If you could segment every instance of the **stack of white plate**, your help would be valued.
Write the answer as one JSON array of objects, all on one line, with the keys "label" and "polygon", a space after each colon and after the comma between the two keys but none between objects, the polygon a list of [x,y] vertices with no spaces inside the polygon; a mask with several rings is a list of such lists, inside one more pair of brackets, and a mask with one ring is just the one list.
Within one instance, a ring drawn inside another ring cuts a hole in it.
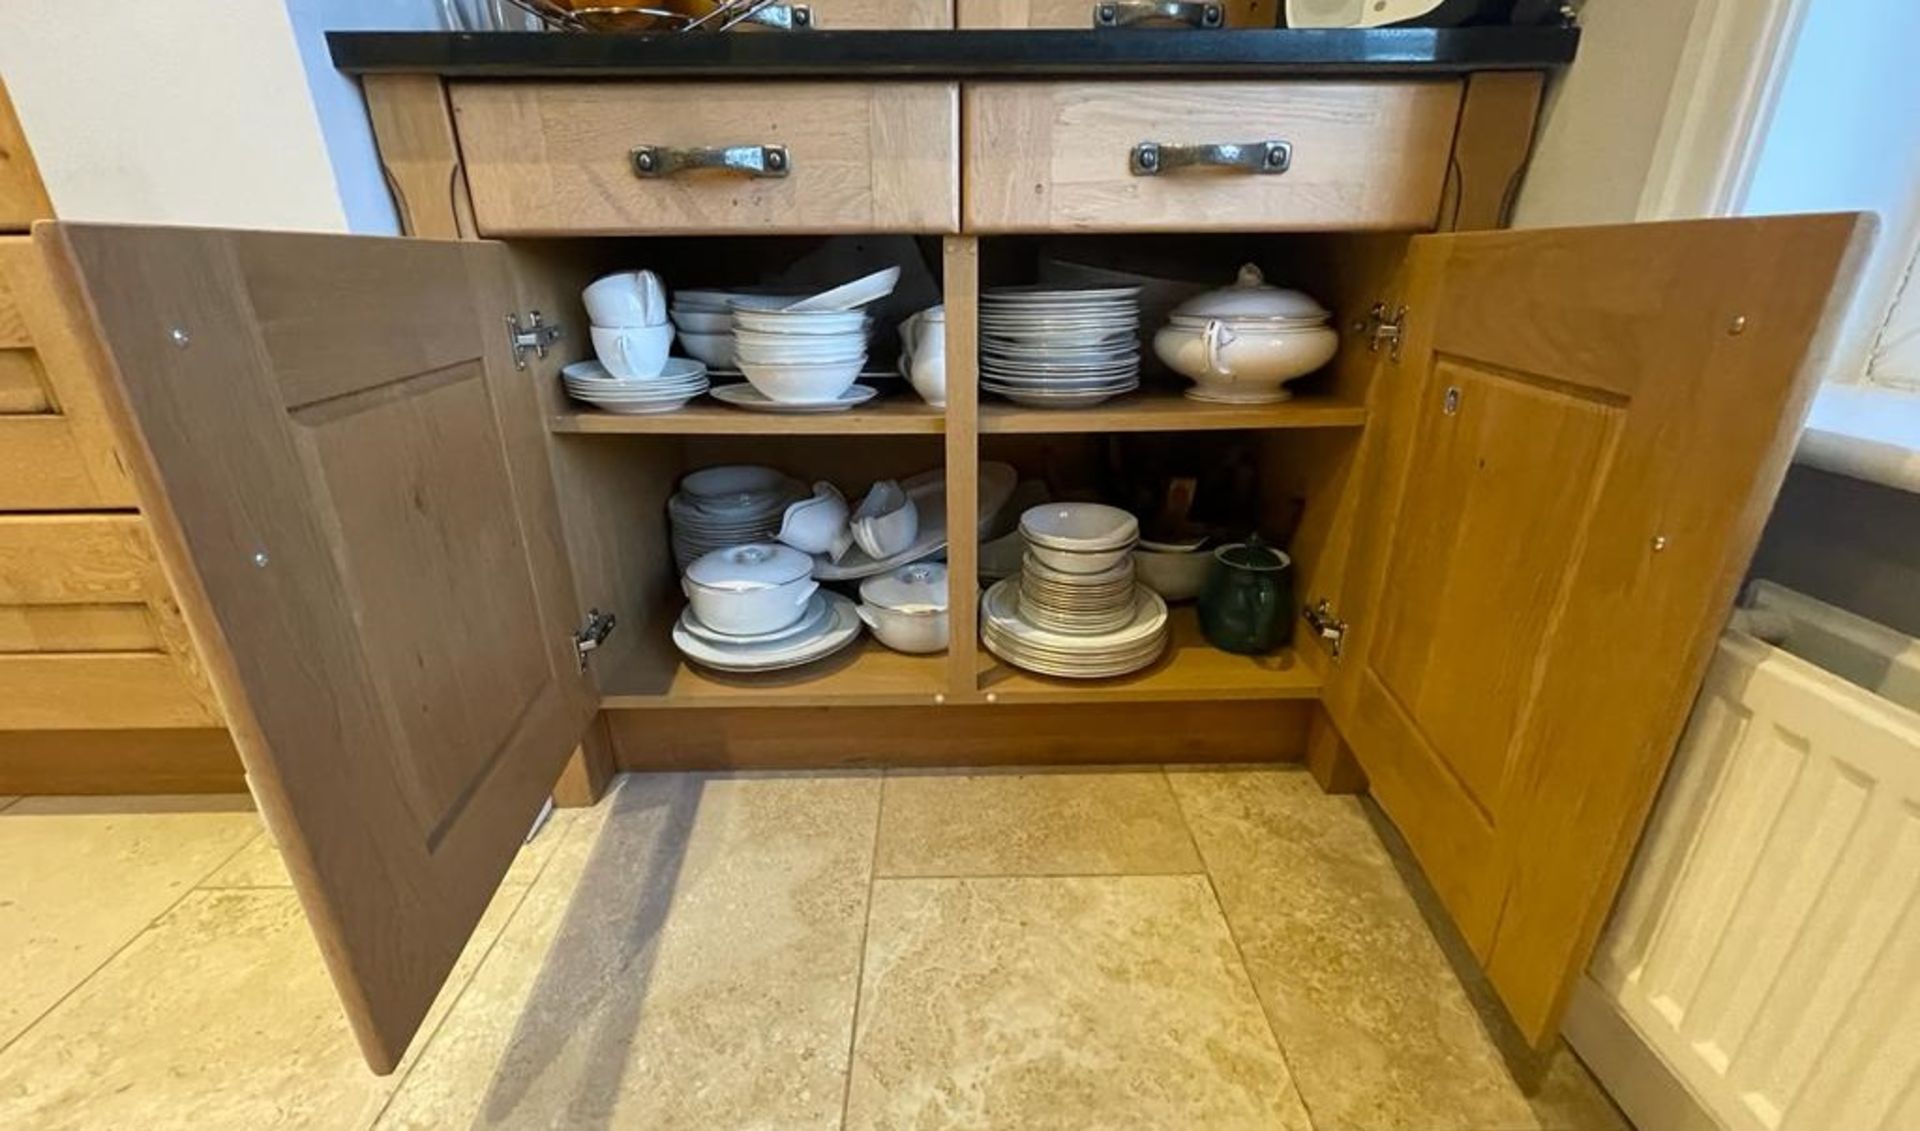
[{"label": "stack of white plate", "polygon": [[994,288],[983,293],[980,302],[980,368],[982,387],[1030,407],[1073,408],[1090,406],[1139,387],[1140,359],[1138,286],[1074,289],[1023,287]]},{"label": "stack of white plate", "polygon": [[682,569],[703,555],[715,549],[773,540],[780,528],[785,507],[808,494],[803,484],[772,468],[744,465],[729,465],[704,469],[688,474],[668,502],[672,546],[677,565]]},{"label": "stack of white plate", "polygon": [[983,638],[990,652],[1017,666],[1050,675],[1090,679],[1124,674],[1149,665],[1162,653],[1168,636],[1165,601],[1135,581],[1132,551],[1138,536],[1138,521],[1122,510],[1097,504],[1065,503],[1036,506],[1023,513],[1019,529],[1028,546],[1019,575],[996,582],[983,603]]},{"label": "stack of white plate", "polygon": [[689,608],[682,613],[671,634],[676,646],[688,659],[721,671],[741,673],[772,671],[799,666],[831,655],[857,639],[863,626],[853,601],[837,593],[816,591],[801,618],[785,628],[751,637],[719,633],[702,623]]},{"label": "stack of white plate", "polygon": [[680,409],[691,399],[707,391],[709,387],[706,367],[701,362],[684,358],[668,358],[662,372],[656,376],[633,379],[615,379],[597,359],[577,362],[562,368],[562,378],[569,395],[611,413],[630,415],[662,413]]}]

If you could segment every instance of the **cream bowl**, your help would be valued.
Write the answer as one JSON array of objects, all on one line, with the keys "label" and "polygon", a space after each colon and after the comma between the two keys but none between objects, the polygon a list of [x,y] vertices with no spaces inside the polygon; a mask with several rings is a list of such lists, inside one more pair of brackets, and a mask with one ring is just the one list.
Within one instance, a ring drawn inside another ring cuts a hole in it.
[{"label": "cream bowl", "polygon": [[1332,359],[1338,350],[1339,334],[1328,325],[1295,325],[1275,327],[1263,323],[1216,321],[1170,324],[1158,329],[1153,338],[1154,353],[1170,368],[1195,382],[1199,393],[1225,400],[1266,401],[1285,400],[1290,394],[1281,386],[1315,371]]},{"label": "cream bowl", "polygon": [[1136,577],[1139,581],[1168,601],[1185,601],[1197,598],[1203,588],[1212,560],[1212,552],[1204,550],[1182,551],[1165,551],[1136,548],[1133,553]]},{"label": "cream bowl", "polygon": [[1019,523],[1022,534],[1033,544],[1068,551],[1105,551],[1130,547],[1138,537],[1139,524],[1133,515],[1119,508],[1097,503],[1069,503],[1042,503],[1023,512]]},{"label": "cream bowl", "polygon": [[770,364],[739,361],[740,370],[752,386],[773,401],[791,404],[819,404],[837,399],[851,387],[860,374],[865,358],[859,357],[845,361],[817,364],[784,363]]},{"label": "cream bowl", "polygon": [[1029,541],[1028,554],[1044,565],[1061,573],[1076,575],[1102,574],[1127,561],[1132,548],[1128,545],[1102,551],[1081,551],[1065,550]]}]

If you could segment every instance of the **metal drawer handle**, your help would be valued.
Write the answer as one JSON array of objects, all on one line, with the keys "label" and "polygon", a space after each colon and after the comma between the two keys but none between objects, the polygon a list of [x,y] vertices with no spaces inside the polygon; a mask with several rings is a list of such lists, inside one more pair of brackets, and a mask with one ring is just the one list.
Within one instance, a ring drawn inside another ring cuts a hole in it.
[{"label": "metal drawer handle", "polygon": [[635,175],[642,178],[666,177],[692,170],[714,169],[743,174],[753,178],[784,178],[789,175],[791,164],[787,148],[782,145],[715,146],[711,147],[675,147],[642,145],[631,149],[630,160]]},{"label": "metal drawer handle", "polygon": [[1175,144],[1142,141],[1132,149],[1129,169],[1135,176],[1154,176],[1177,169],[1198,167],[1241,170],[1256,174],[1279,174],[1288,171],[1291,161],[1291,144],[1285,141],[1270,140],[1255,143]]},{"label": "metal drawer handle", "polygon": [[1122,28],[1160,21],[1172,21],[1186,24],[1197,29],[1218,29],[1225,25],[1223,4],[1215,2],[1197,2],[1193,0],[1114,0],[1094,4],[1092,25],[1097,29]]}]

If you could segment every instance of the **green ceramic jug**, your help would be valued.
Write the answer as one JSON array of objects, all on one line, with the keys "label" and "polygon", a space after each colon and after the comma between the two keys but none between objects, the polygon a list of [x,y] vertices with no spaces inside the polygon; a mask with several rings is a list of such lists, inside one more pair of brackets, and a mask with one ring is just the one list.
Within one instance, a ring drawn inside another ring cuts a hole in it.
[{"label": "green ceramic jug", "polygon": [[1217,550],[1198,604],[1199,620],[1206,639],[1217,648],[1238,654],[1259,655],[1275,651],[1290,641],[1293,619],[1291,560],[1285,553],[1263,543],[1256,534],[1246,542],[1221,546]]}]

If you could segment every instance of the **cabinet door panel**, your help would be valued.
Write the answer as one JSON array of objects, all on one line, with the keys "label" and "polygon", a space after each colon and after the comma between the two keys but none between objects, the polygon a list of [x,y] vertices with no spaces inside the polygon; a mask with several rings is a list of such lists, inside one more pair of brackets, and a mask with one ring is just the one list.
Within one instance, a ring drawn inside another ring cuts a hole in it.
[{"label": "cabinet door panel", "polygon": [[569,579],[548,544],[556,524],[531,384],[511,366],[502,320],[515,301],[504,249],[493,244],[64,225],[43,238],[63,241],[112,360],[121,438],[134,461],[158,542],[214,679],[265,819],[280,846],[369,1063],[384,1073],[399,1060],[595,706],[573,655],[568,631],[577,615]]},{"label": "cabinet door panel", "polygon": [[1422,237],[1413,242],[1404,355],[1377,380],[1354,584],[1343,595],[1353,631],[1329,688],[1329,706],[1391,816],[1524,1034],[1539,1043],[1554,1035],[1566,994],[1592,946],[1774,495],[1816,375],[1814,335],[1863,224],[1849,215]]}]

